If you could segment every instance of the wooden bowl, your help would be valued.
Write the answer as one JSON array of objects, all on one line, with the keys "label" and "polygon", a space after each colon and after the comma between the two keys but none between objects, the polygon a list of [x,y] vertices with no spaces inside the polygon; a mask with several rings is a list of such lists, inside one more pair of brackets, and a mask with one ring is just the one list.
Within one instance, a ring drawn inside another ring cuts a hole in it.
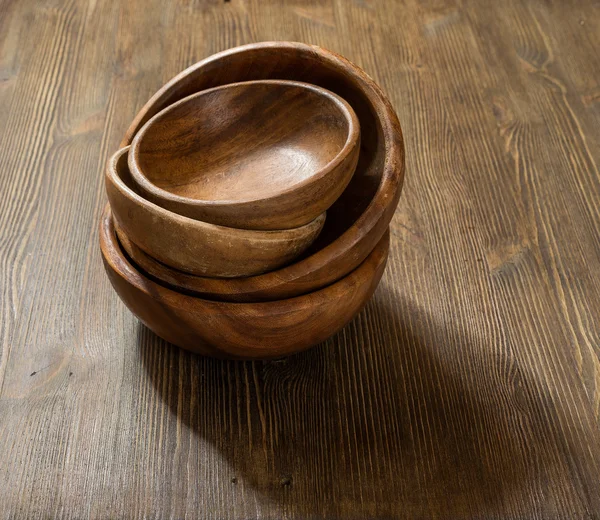
[{"label": "wooden bowl", "polygon": [[305,83],[274,80],[266,80],[232,84],[205,90],[174,103],[149,120],[136,135],[132,142],[128,160],[131,174],[145,198],[173,212],[210,223],[237,228],[274,230],[292,228],[308,224],[329,208],[345,189],[353,174],[358,160],[360,131],[357,117],[351,107],[340,97],[322,88]]},{"label": "wooden bowl", "polygon": [[[361,134],[361,148],[357,168],[345,191],[327,212],[327,221],[321,234],[305,255],[291,265],[262,275],[236,280],[225,285],[208,280],[202,280],[189,289],[207,293],[218,293],[222,299],[237,301],[254,301],[280,299],[309,292],[333,282],[351,271],[363,261],[386,231],[396,208],[403,186],[405,158],[402,134],[398,120],[387,98],[373,80],[359,68],[338,55],[317,47],[301,43],[283,42],[269,42],[238,47],[212,56],[188,68],[169,82],[152,97],[135,118],[122,141],[126,146],[145,122],[165,107],[193,93],[224,84],[261,79],[279,79],[305,81],[325,88],[341,96],[352,106],[360,122]],[[176,285],[185,290],[188,280],[179,278]]]},{"label": "wooden bowl", "polygon": [[192,274],[215,277],[234,277],[251,275],[274,269],[291,261],[305,250],[318,235],[325,221],[325,213],[306,225],[292,229],[272,231],[245,230],[214,225],[182,216],[164,209],[141,197],[134,189],[127,162],[128,147],[120,150],[109,159],[106,171],[106,189],[114,217],[130,239],[146,252],[167,265]]},{"label": "wooden bowl", "polygon": [[181,347],[201,354],[224,358],[253,359],[281,357],[300,351],[319,343],[339,330],[356,315],[372,295],[383,274],[389,249],[389,232],[385,233],[371,254],[350,274],[324,289],[294,298],[272,302],[238,303],[211,301],[173,291],[150,280],[132,266],[120,248],[114,230],[110,210],[107,205],[100,224],[100,243],[105,267],[113,287],[130,310],[147,326],[162,338]]}]

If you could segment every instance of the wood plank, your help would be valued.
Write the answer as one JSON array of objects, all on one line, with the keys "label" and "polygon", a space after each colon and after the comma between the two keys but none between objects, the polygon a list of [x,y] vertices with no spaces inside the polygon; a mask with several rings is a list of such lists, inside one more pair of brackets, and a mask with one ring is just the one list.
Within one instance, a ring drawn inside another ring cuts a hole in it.
[{"label": "wood plank", "polygon": [[[44,2],[0,0],[0,229],[0,501],[4,518],[318,518],[600,518],[600,237],[600,54],[600,11],[593,1],[536,1],[494,3],[472,0],[307,0],[177,0],[173,2],[50,0]],[[407,147],[407,181],[393,224],[388,268],[373,300],[349,326],[318,348],[283,361],[263,363],[224,362],[193,356],[165,343],[136,321],[113,293],[99,260],[97,224],[105,199],[101,170],[134,115],[153,91],[184,67],[212,53],[242,43],[275,39],[309,41],[339,52],[366,69],[386,90],[402,121]]]}]

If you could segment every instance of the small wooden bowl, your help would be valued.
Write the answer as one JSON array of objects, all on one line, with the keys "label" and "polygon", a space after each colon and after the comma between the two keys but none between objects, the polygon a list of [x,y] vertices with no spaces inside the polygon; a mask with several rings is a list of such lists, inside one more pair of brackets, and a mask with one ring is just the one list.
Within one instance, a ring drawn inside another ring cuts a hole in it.
[{"label": "small wooden bowl", "polygon": [[182,216],[164,209],[141,197],[134,189],[127,163],[128,146],[115,153],[109,161],[106,171],[106,190],[115,218],[128,237],[147,253],[169,266],[196,275],[214,277],[235,277],[252,275],[274,269],[291,261],[300,254],[314,241],[324,224],[325,213],[305,226],[285,230],[269,231],[245,230],[214,225]]},{"label": "small wooden bowl", "polygon": [[[219,294],[221,299],[233,301],[252,301],[280,299],[306,293],[331,283],[353,270],[363,261],[386,231],[396,208],[402,189],[405,167],[405,150],[400,125],[392,107],[384,94],[371,78],[359,68],[340,56],[318,47],[302,43],[286,42],[265,42],[234,48],[214,55],[190,67],[171,80],[154,95],[138,114],[130,126],[122,142],[124,146],[129,144],[138,131],[150,118],[169,105],[196,92],[226,84],[262,79],[278,79],[302,81],[318,85],[339,95],[351,105],[359,119],[361,131],[361,148],[357,168],[345,191],[327,212],[327,221],[320,236],[302,258],[283,268],[261,275],[235,280],[227,284],[204,279],[190,285],[189,289],[208,294]],[[178,277],[175,285],[183,289],[188,288],[189,279]]]},{"label": "small wooden bowl", "polygon": [[202,91],[170,105],[147,122],[136,135],[132,142],[128,160],[132,177],[144,197],[166,209],[185,216],[219,225],[247,229],[288,229],[308,224],[330,207],[345,189],[355,170],[358,158],[360,135],[358,120],[350,105],[338,96],[322,88],[306,83],[272,80],[231,84]]},{"label": "small wooden bowl", "polygon": [[112,285],[127,307],[147,326],[164,339],[186,349],[202,354],[216,357],[242,359],[276,358],[298,352],[321,342],[339,330],[357,314],[372,295],[380,280],[385,268],[389,247],[389,232],[385,233],[373,251],[359,267],[337,282],[321,290],[299,297],[271,302],[247,303],[233,303],[206,300],[173,291],[153,282],[133,267],[121,250],[114,231],[110,210],[107,205],[100,224],[100,243],[105,267]]}]

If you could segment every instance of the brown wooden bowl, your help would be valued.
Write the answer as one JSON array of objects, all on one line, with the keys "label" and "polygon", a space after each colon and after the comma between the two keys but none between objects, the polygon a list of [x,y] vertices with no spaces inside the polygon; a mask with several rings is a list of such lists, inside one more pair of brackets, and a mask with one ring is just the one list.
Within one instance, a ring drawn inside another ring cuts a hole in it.
[{"label": "brown wooden bowl", "polygon": [[109,161],[106,170],[106,189],[114,217],[130,239],[146,252],[167,265],[195,275],[218,277],[232,277],[252,275],[273,269],[291,261],[308,247],[319,233],[324,224],[325,213],[307,225],[292,229],[273,231],[246,230],[214,225],[179,215],[158,206],[140,196],[134,189],[127,162],[128,146],[114,154]]},{"label": "brown wooden bowl", "polygon": [[385,268],[389,247],[389,232],[385,233],[369,256],[351,273],[328,287],[299,297],[272,302],[238,303],[211,301],[173,291],[154,282],[132,266],[123,252],[116,237],[109,207],[107,206],[100,222],[100,243],[104,264],[112,285],[127,307],[147,326],[164,339],[188,350],[215,357],[245,359],[277,358],[298,352],[321,342],[339,330],[359,312],[371,296],[378,284]]},{"label": "brown wooden bowl", "polygon": [[[386,231],[396,208],[403,184],[405,159],[402,134],[398,120],[385,95],[367,74],[344,58],[321,48],[301,43],[283,42],[267,42],[238,47],[212,56],[190,67],[171,80],[152,97],[135,118],[122,141],[126,146],[145,122],[165,107],[193,93],[224,84],[261,79],[280,79],[304,81],[321,86],[341,96],[351,105],[359,119],[361,131],[361,148],[357,168],[347,188],[327,212],[327,221],[321,234],[304,256],[290,265],[265,274],[232,281],[225,285],[203,279],[189,289],[208,293],[219,293],[221,299],[236,301],[254,301],[279,299],[309,292],[333,282],[351,271],[363,261]],[[180,277],[175,285],[185,290],[188,280]]]},{"label": "brown wooden bowl", "polygon": [[327,210],[345,189],[353,174],[358,160],[360,136],[358,118],[347,102],[329,91],[307,83],[273,80],[263,80],[225,85],[200,92],[174,103],[150,119],[138,132],[132,142],[128,158],[131,175],[145,198],[164,208],[188,217],[220,225],[239,228],[275,230],[293,228],[307,224]]}]

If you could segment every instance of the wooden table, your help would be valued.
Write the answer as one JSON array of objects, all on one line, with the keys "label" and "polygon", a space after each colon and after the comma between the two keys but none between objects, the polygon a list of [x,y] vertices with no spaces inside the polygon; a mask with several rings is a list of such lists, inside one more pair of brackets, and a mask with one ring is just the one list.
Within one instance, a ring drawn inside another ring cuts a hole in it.
[{"label": "wooden table", "polygon": [[[332,0],[328,1],[190,0],[158,1],[0,0],[0,516],[7,518],[449,518],[600,518],[600,51],[600,4],[590,1],[461,2],[450,0]],[[113,293],[99,258],[97,223],[104,204],[103,167],[136,112],[153,92],[184,67],[221,49],[269,38],[308,41],[338,51],[367,70],[389,94],[404,127],[407,149],[407,176],[404,193],[392,225],[392,249],[387,271],[373,300],[349,326],[322,346],[286,361],[266,363],[220,362],[183,353],[140,325]]]}]

